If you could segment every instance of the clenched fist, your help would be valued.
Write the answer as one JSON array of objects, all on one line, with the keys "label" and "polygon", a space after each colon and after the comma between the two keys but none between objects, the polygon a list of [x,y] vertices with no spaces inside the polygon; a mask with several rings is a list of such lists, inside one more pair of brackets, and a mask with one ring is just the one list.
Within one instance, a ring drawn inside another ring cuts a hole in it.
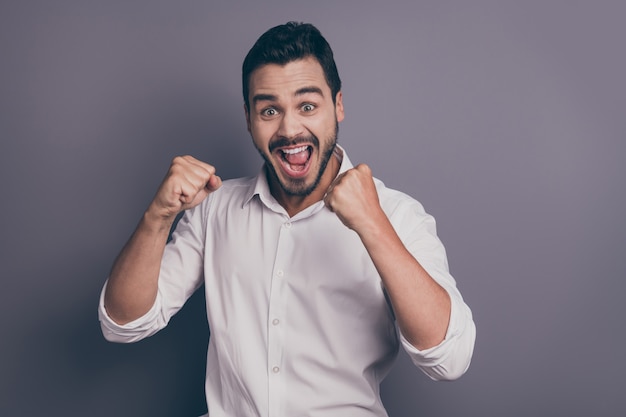
[{"label": "clenched fist", "polygon": [[210,193],[218,189],[222,183],[221,178],[215,174],[215,167],[198,160],[191,156],[178,156],[173,159],[168,172],[157,192],[155,197],[150,206],[149,210],[163,219],[172,219],[180,212],[194,207],[201,203]]},{"label": "clenched fist", "polygon": [[366,164],[360,164],[355,167],[339,175],[330,186],[324,199],[326,206],[337,215],[346,226],[360,234],[375,230],[381,220],[385,220],[386,216],[380,205],[371,170]]}]

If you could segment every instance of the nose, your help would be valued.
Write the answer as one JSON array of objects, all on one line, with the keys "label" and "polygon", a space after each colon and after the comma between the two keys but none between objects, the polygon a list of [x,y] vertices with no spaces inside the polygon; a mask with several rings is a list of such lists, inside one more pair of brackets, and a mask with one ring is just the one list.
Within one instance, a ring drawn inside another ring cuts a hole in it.
[{"label": "nose", "polygon": [[303,133],[304,129],[301,122],[298,116],[293,112],[285,111],[282,116],[277,134],[282,137],[289,139],[295,138],[299,136]]}]

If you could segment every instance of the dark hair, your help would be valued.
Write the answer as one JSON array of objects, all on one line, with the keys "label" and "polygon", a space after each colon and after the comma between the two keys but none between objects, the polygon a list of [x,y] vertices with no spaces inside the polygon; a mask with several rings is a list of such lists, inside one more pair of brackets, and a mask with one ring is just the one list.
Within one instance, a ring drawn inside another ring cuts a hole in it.
[{"label": "dark hair", "polygon": [[335,101],[337,93],[341,90],[341,83],[333,56],[332,48],[316,27],[309,23],[288,22],[288,23],[274,27],[265,32],[256,42],[245,57],[242,68],[242,74],[243,96],[246,108],[249,108],[249,81],[251,73],[258,68],[266,64],[273,64],[284,65],[290,62],[308,57],[314,57],[320,64],[324,72],[327,83],[331,90],[333,102]]}]

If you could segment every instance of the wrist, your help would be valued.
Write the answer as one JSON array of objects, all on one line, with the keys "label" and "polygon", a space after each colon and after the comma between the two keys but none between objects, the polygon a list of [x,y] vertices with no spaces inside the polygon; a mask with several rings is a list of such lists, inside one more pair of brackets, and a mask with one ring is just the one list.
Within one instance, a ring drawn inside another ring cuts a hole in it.
[{"label": "wrist", "polygon": [[381,238],[391,231],[393,231],[393,227],[386,215],[381,208],[381,210],[373,215],[368,216],[366,221],[362,222],[359,227],[354,229],[360,237],[362,241],[379,242]]},{"label": "wrist", "polygon": [[145,212],[142,218],[142,222],[144,226],[151,230],[155,232],[164,232],[168,233],[172,226],[176,218],[176,214],[172,214],[158,209],[152,203]]}]

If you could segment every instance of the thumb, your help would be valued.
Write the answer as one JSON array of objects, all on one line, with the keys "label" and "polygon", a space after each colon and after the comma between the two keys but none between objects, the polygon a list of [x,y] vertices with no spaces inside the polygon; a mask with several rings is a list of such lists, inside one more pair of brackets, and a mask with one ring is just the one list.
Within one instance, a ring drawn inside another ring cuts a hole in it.
[{"label": "thumb", "polygon": [[222,181],[220,177],[216,175],[212,175],[205,186],[208,192],[213,192],[220,188],[222,184]]}]

